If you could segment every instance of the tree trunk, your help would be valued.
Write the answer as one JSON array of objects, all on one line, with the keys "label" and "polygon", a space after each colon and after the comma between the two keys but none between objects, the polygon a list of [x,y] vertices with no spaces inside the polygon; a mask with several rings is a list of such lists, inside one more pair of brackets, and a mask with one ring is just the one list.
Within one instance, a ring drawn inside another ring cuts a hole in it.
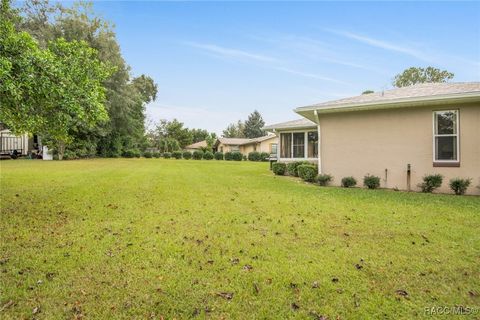
[{"label": "tree trunk", "polygon": [[59,160],[63,160],[64,153],[65,149],[65,142],[63,141],[58,141],[58,158]]}]

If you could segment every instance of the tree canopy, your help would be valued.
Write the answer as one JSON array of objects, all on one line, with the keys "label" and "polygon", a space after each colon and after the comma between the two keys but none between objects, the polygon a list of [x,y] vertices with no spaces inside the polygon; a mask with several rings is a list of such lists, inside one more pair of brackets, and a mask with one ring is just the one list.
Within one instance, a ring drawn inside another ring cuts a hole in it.
[{"label": "tree canopy", "polygon": [[[104,121],[98,122],[93,126],[87,126],[80,122],[71,123],[68,135],[72,138],[65,148],[74,153],[83,150],[82,154],[88,156],[97,154],[104,156],[120,156],[125,150],[145,148],[147,141],[145,135],[145,106],[156,99],[157,93],[157,86],[151,77],[143,75],[133,78],[130,74],[130,68],[125,62],[121,54],[112,24],[96,14],[93,10],[92,4],[83,2],[75,3],[69,7],[64,7],[59,3],[51,4],[46,0],[27,0],[22,6],[18,8],[15,20],[9,19],[15,23],[15,29],[28,33],[38,44],[38,49],[49,49],[50,43],[63,39],[68,42],[77,42],[82,43],[95,51],[97,59],[105,65],[111,66],[113,71],[101,83],[105,98],[102,103],[107,114]],[[48,143],[48,139],[41,140]],[[44,134],[38,131],[34,133]],[[85,66],[83,71],[88,70]]]},{"label": "tree canopy", "polygon": [[260,113],[255,109],[248,117],[245,122],[238,120],[237,123],[233,123],[229,124],[225,130],[223,130],[223,136],[229,138],[254,138],[264,136],[266,132],[262,128],[264,127],[265,123]]},{"label": "tree canopy", "polygon": [[454,74],[446,70],[442,70],[430,66],[425,68],[417,67],[411,67],[405,70],[401,73],[395,76],[393,82],[393,86],[398,87],[403,87],[412,85],[420,83],[431,83],[446,82],[454,77]]},{"label": "tree canopy", "polygon": [[15,133],[19,134],[28,133],[41,133],[51,139],[59,149],[61,158],[65,146],[72,138],[71,127],[78,127],[91,128],[108,119],[108,115],[104,105],[105,99],[105,90],[102,84],[114,70],[99,60],[95,49],[91,48],[83,41],[67,41],[61,37],[48,42],[48,47],[44,49],[40,48],[37,42],[28,33],[16,31],[13,22],[17,19],[12,19],[13,12],[9,7],[9,3],[3,0],[0,26],[0,103],[2,107],[0,111],[0,120]]}]

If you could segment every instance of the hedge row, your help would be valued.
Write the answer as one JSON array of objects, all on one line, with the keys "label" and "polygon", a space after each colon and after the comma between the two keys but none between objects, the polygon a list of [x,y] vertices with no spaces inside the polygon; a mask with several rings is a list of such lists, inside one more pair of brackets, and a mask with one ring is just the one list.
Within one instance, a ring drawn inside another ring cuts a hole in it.
[{"label": "hedge row", "polygon": [[[275,175],[283,175],[287,174],[291,176],[298,177],[305,181],[318,183],[321,186],[326,186],[333,181],[333,176],[328,174],[317,174],[318,170],[318,166],[305,161],[299,161],[286,164],[277,162],[272,164],[272,170]],[[433,175],[424,175],[422,183],[418,184],[418,186],[424,193],[430,193],[441,186],[443,181],[443,176],[439,174],[435,174]],[[472,178],[454,178],[449,181],[449,188],[457,195],[463,195],[471,184]],[[380,187],[380,177],[368,174],[363,177],[363,185],[369,189],[376,189]],[[355,187],[357,184],[357,180],[351,176],[341,178],[341,186],[345,188]]]}]

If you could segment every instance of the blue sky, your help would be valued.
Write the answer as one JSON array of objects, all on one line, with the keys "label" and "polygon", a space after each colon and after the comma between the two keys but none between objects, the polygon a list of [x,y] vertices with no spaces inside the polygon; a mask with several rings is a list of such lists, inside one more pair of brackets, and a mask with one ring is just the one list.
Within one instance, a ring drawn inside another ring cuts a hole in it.
[{"label": "blue sky", "polygon": [[268,124],[299,118],[292,110],[296,107],[359,94],[366,89],[379,90],[390,88],[394,75],[411,66],[435,66],[455,73],[455,81],[480,81],[480,2],[226,2],[134,2],[106,1],[94,3],[95,10],[114,23],[123,54],[134,75],[145,73],[153,77],[159,86],[158,100],[146,107],[150,120],[177,118],[189,127],[203,128],[220,133],[229,123],[246,118],[253,109],[259,110]]}]

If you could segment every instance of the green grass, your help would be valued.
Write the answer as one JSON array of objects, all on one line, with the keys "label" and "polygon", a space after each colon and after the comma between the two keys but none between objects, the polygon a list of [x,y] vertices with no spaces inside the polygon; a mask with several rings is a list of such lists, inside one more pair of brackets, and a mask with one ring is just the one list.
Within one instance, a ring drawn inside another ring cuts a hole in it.
[{"label": "green grass", "polygon": [[317,319],[322,315],[332,319],[359,319],[382,318],[398,319],[431,318],[424,314],[424,307],[441,306],[480,307],[480,197],[408,193],[380,190],[325,188],[307,184],[293,178],[272,176],[266,163],[144,159],[99,159],[95,160],[57,162],[17,160],[1,162],[0,281],[0,319],[32,318],[47,319],[83,317],[87,319],[134,318],[284,319],[288,318]]}]

